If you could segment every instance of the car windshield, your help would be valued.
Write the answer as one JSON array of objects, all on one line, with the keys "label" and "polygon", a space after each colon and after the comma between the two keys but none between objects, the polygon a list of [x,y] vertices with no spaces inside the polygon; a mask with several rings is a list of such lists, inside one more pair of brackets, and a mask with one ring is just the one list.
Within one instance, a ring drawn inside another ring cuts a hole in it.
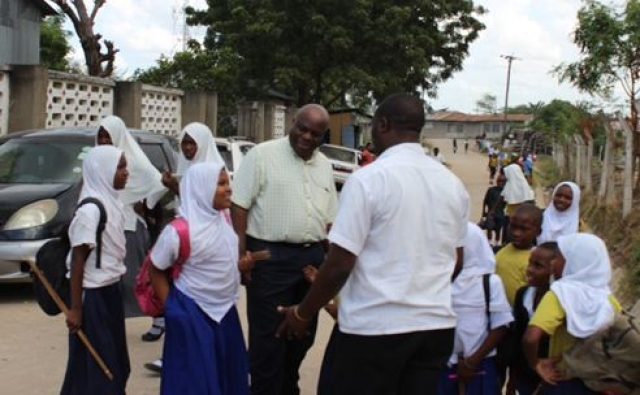
[{"label": "car windshield", "polygon": [[82,161],[86,153],[91,147],[82,142],[76,141],[63,141],[20,139],[12,139],[0,146],[0,183],[28,183],[32,184],[49,183],[74,183],[81,180]]},{"label": "car windshield", "polygon": [[357,157],[355,151],[324,145],[319,148],[321,152],[325,155],[330,159],[346,162],[353,163],[357,163]]},{"label": "car windshield", "polygon": [[228,171],[233,172],[234,170],[233,166],[232,153],[228,148],[226,145],[218,144],[217,143],[217,147],[219,152],[225,163],[226,168]]}]

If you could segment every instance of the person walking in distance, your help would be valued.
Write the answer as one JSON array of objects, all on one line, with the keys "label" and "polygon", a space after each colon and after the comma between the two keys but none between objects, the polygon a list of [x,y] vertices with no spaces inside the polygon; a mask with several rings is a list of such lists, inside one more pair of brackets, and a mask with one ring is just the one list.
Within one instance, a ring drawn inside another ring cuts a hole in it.
[{"label": "person walking in distance", "polygon": [[456,154],[457,152],[458,147],[457,140],[455,137],[453,140],[453,153]]},{"label": "person walking in distance", "polygon": [[308,263],[318,267],[323,261],[325,252],[324,243],[327,230],[337,212],[337,197],[330,161],[316,149],[321,145],[329,123],[329,115],[325,108],[316,104],[308,104],[299,109],[290,128],[288,137],[262,143],[250,150],[235,175],[232,213],[233,223],[239,238],[240,257],[248,251],[270,250],[271,258],[242,273],[247,292],[247,309],[249,328],[249,353],[252,394],[299,394],[299,367],[315,338],[316,314],[311,317],[310,336],[303,339],[279,339],[274,336],[281,319],[276,306],[300,303],[310,287],[303,274],[303,269]]},{"label": "person walking in distance", "polygon": [[341,193],[339,210],[329,235],[330,245],[328,255],[306,297],[297,305],[284,305],[279,309],[285,317],[277,332],[280,338],[304,338],[316,313],[339,292],[339,328],[334,369],[337,394],[436,394],[439,372],[444,369],[452,350],[456,320],[451,301],[451,283],[458,256],[464,243],[467,230],[469,197],[462,183],[448,168],[425,156],[419,142],[420,132],[425,122],[423,102],[410,94],[396,94],[385,99],[375,112],[372,129],[373,142],[379,155],[375,162],[350,176]]}]

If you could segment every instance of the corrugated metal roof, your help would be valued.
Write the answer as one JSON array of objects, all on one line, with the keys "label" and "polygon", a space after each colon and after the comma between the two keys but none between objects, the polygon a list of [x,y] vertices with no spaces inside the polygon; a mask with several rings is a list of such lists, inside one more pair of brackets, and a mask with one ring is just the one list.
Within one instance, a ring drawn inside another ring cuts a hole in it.
[{"label": "corrugated metal roof", "polygon": [[[504,122],[505,118],[504,114],[468,114],[454,111],[452,112],[439,112],[428,115],[428,120],[432,121],[451,122],[464,122],[469,123],[492,122]],[[533,120],[533,115],[529,114],[507,114],[507,122],[527,122]]]},{"label": "corrugated metal roof", "polygon": [[51,6],[46,0],[28,0],[30,1],[42,11],[43,15],[47,16],[52,15],[57,15],[58,11]]}]

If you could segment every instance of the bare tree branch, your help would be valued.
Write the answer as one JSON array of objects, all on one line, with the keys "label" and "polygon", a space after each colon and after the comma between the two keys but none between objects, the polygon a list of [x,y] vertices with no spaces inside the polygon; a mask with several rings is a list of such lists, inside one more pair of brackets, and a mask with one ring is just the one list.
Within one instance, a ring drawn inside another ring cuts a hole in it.
[{"label": "bare tree branch", "polygon": [[90,21],[91,19],[92,23],[94,22],[97,14],[99,10],[106,2],[106,0],[95,0],[93,9],[90,16]]}]

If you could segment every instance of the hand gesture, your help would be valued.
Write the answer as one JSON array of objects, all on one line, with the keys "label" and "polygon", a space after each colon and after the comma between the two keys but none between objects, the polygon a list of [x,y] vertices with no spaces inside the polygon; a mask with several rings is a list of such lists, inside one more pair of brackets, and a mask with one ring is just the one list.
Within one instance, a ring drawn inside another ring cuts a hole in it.
[{"label": "hand gesture", "polygon": [[294,337],[300,339],[308,335],[307,329],[313,318],[308,319],[299,315],[297,311],[299,305],[287,306],[289,307],[278,306],[278,312],[284,315],[284,319],[277,329],[276,336],[278,339],[284,335],[288,340],[292,340]]},{"label": "hand gesture", "polygon": [[563,379],[563,375],[556,365],[560,360],[560,356],[552,359],[540,359],[536,365],[535,369],[536,371],[543,381],[549,384],[554,385],[559,381]]},{"label": "hand gesture", "polygon": [[238,263],[238,269],[243,273],[251,271],[255,265],[256,260],[255,260],[250,252],[245,252],[245,254],[240,257]]},{"label": "hand gesture", "polygon": [[161,180],[163,185],[173,192],[178,194],[179,188],[179,184],[177,180],[171,173],[168,169],[165,169],[162,174],[162,178]]},{"label": "hand gesture", "polygon": [[458,360],[457,371],[458,378],[461,382],[466,383],[470,382],[478,373],[477,363],[472,363],[470,359],[459,356]]}]

